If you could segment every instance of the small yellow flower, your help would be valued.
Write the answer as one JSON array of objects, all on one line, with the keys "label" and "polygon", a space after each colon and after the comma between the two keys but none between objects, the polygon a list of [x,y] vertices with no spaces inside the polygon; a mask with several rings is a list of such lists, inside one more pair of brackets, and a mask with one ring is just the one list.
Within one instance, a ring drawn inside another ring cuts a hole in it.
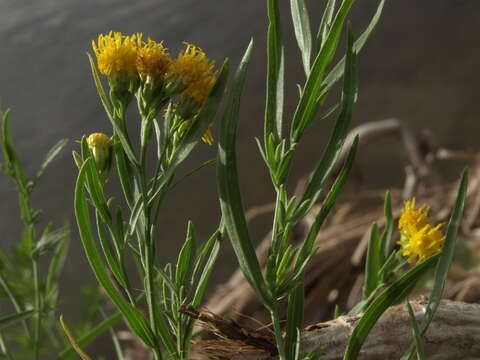
[{"label": "small yellow flower", "polygon": [[415,205],[416,199],[412,198],[411,200],[405,202],[399,222],[399,228],[402,235],[406,237],[410,237],[411,236],[420,230],[429,223],[429,218],[428,214],[430,207],[426,205],[421,206],[419,209],[415,209]]},{"label": "small yellow flower", "polygon": [[137,39],[138,49],[136,63],[136,67],[139,74],[155,78],[164,79],[172,63],[168,50],[162,43],[158,43],[149,38],[146,43],[141,40],[141,35]]},{"label": "small yellow flower", "polygon": [[400,249],[402,255],[408,257],[407,261],[411,263],[418,258],[418,261],[421,262],[440,251],[442,247],[445,237],[444,233],[441,229],[445,224],[440,224],[434,227],[428,224],[426,226],[414,234],[410,237],[405,237],[397,243],[403,247]]},{"label": "small yellow flower", "polygon": [[401,240],[396,243],[401,245],[400,253],[404,256],[409,258],[406,260],[411,263],[416,260],[420,262],[437,253],[441,250],[445,237],[444,232],[440,229],[446,224],[442,223],[432,227],[429,223],[429,219],[428,214],[430,207],[426,205],[421,206],[419,209],[415,209],[415,198],[406,202],[399,221],[399,227],[401,236]]},{"label": "small yellow flower", "polygon": [[91,150],[96,163],[100,171],[109,170],[111,163],[111,149],[114,142],[108,136],[102,133],[93,133],[87,137],[87,145]]},{"label": "small yellow flower", "polygon": [[98,66],[100,72],[109,77],[113,77],[124,76],[131,79],[137,76],[136,62],[137,60],[137,45],[136,40],[139,36],[141,39],[141,34],[126,36],[119,32],[111,32],[107,35],[100,34],[96,43],[92,40],[92,46],[97,58]]},{"label": "small yellow flower", "polygon": [[180,80],[186,87],[182,94],[182,96],[193,99],[201,105],[209,94],[216,81],[215,61],[209,60],[204,52],[199,47],[186,43],[186,49],[180,52],[177,59],[172,64],[169,74],[174,76],[178,76]]}]

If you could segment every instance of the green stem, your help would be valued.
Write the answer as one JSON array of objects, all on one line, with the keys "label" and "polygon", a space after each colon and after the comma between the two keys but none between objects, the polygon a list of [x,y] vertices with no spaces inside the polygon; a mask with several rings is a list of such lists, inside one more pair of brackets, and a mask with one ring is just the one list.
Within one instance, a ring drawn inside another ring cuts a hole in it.
[{"label": "green stem", "polygon": [[[19,313],[23,311],[24,309],[20,303],[17,297],[14,293],[6,280],[1,272],[0,273],[0,285],[3,289],[12,303],[13,307],[14,307],[16,312]],[[27,336],[31,338],[32,336],[31,332],[26,320],[22,320],[22,323]]]},{"label": "green stem", "polygon": [[282,333],[279,315],[278,314],[278,308],[276,303],[270,311],[270,313],[274,330],[275,341],[277,346],[279,358],[279,360],[287,360],[285,349],[285,345]]},{"label": "green stem", "polygon": [[35,300],[35,306],[36,313],[34,317],[34,358],[37,359],[39,358],[39,342],[40,338],[41,318],[41,305],[40,282],[40,278],[39,273],[38,262],[36,258],[32,258],[33,273],[34,289],[35,297],[34,302]]},{"label": "green stem", "polygon": [[11,360],[13,360],[13,358],[11,354],[8,350],[7,348],[2,334],[0,332],[0,348],[2,352],[6,359]]}]

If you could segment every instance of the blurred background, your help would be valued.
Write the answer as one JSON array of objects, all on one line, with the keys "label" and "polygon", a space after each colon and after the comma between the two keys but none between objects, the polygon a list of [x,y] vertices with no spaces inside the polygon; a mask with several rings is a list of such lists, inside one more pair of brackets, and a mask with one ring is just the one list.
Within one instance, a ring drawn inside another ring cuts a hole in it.
[{"label": "blurred background", "polygon": [[[51,166],[34,193],[34,206],[44,210],[44,218],[59,224],[70,222],[73,230],[70,256],[64,275],[63,303],[72,309],[80,305],[79,288],[92,280],[78,237],[72,208],[74,183],[78,172],[70,153],[79,146],[73,141],[90,132],[110,132],[110,126],[99,101],[91,76],[86,52],[91,50],[91,40],[110,30],[132,33],[139,32],[158,41],[163,39],[174,55],[185,41],[196,44],[219,63],[228,56],[236,67],[251,37],[256,41],[243,99],[238,147],[241,182],[246,208],[272,202],[273,192],[254,139],[262,136],[265,72],[266,2],[257,0],[209,0],[205,1],[183,0],[82,0],[0,0],[0,101],[3,108],[12,108],[11,124],[14,141],[27,169],[34,173],[47,150],[62,137],[70,139],[69,144]],[[480,48],[477,44],[480,18],[480,2],[472,0],[404,0],[388,1],[378,27],[358,58],[360,83],[359,101],[354,114],[353,125],[393,117],[399,118],[412,129],[430,129],[437,144],[456,149],[478,149],[479,118],[478,95]],[[218,223],[219,209],[216,197],[215,171],[212,166],[175,189],[166,202],[159,226],[162,234],[158,247],[162,261],[168,261],[181,245],[188,218],[196,225],[200,239],[205,239]],[[356,165],[361,167],[364,185],[372,189],[399,186],[403,183],[405,158],[400,142],[388,139],[361,150]],[[288,1],[281,1],[286,57],[286,120],[292,112],[297,96],[296,84],[305,81],[292,29]],[[0,228],[2,247],[17,241],[21,227],[14,188],[10,179],[3,174],[0,178]],[[319,157],[333,123],[333,117],[309,133],[297,156],[294,178],[306,176]],[[376,9],[378,0],[362,0],[355,3],[351,23],[356,36],[361,33]],[[236,267],[233,251],[225,242],[213,282],[225,281]],[[216,147],[201,144],[182,169],[189,169],[214,156]],[[270,217],[252,222],[252,237],[258,241],[267,233]],[[325,1],[307,1],[312,19],[313,29],[317,26]],[[131,129],[136,129],[135,117],[130,117]]]}]

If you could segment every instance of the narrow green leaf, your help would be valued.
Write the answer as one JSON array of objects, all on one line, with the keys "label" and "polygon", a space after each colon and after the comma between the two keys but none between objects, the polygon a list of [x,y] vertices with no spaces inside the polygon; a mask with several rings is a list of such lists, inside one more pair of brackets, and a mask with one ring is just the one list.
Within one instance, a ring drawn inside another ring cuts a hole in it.
[{"label": "narrow green leaf", "polygon": [[311,227],[307,236],[299,252],[299,255],[297,259],[295,268],[298,268],[312,252],[314,243],[319,231],[341,191],[347,179],[351,169],[353,166],[359,139],[357,135],[350,149],[350,150],[346,160],[340,172],[325,199],[323,202],[321,207],[315,218],[314,222]]},{"label": "narrow green leaf", "polygon": [[296,347],[299,341],[300,331],[302,327],[304,316],[304,282],[303,276],[289,293],[288,300],[287,319],[285,341],[285,351],[288,357],[286,358],[295,359]]},{"label": "narrow green leaf", "polygon": [[269,23],[267,37],[267,82],[266,86],[267,90],[265,114],[264,133],[264,140],[267,144],[268,136],[272,134],[276,143],[280,140],[282,128],[283,104],[283,88],[284,56],[281,35],[280,13],[279,12],[278,0],[268,0],[268,13]]},{"label": "narrow green leaf", "polygon": [[[420,325],[420,331],[422,335],[426,332],[440,303],[445,284],[453,257],[455,248],[455,244],[459,228],[463,214],[465,200],[468,187],[468,171],[466,168],[462,174],[460,183],[454,208],[449,221],[445,240],[435,272],[434,283],[426,309],[426,313]],[[411,346],[407,352],[402,358],[402,360],[410,358],[414,352],[414,348]]]},{"label": "narrow green leaf", "polygon": [[76,185],[74,207],[81,240],[89,263],[98,281],[103,287],[113,302],[119,309],[125,317],[132,330],[136,334],[144,341],[146,345],[152,348],[158,346],[157,341],[142,313],[137,309],[129,304],[117,290],[111,281],[105,269],[106,268],[101,258],[94,240],[90,224],[90,217],[88,211],[85,190],[86,176],[87,168],[92,161],[92,157],[85,160],[79,173]]},{"label": "narrow green leaf", "polygon": [[304,216],[306,211],[310,210],[317,200],[321,192],[326,181],[330,175],[342,150],[345,139],[348,134],[348,130],[352,119],[353,109],[357,97],[358,85],[356,70],[356,57],[353,51],[353,35],[348,31],[347,44],[347,60],[345,64],[345,74],[342,95],[342,108],[327,146],[318,165],[308,181],[306,188],[299,204],[303,204],[307,200],[310,202],[308,207],[304,207],[302,212],[297,212],[294,219],[298,219]]},{"label": "narrow green leaf", "polygon": [[[353,46],[353,51],[358,54],[360,52],[372,33],[380,19],[383,9],[386,0],[381,0],[374,15],[366,29],[355,42]],[[324,83],[326,86],[325,90],[328,91],[343,75],[345,67],[345,57],[338,62],[328,74],[325,78]]]},{"label": "narrow green leaf", "polygon": [[67,225],[53,231],[49,231],[44,233],[40,238],[34,245],[32,251],[32,256],[39,256],[45,252],[49,249],[55,246],[58,242],[63,241],[70,236],[70,227]]},{"label": "narrow green leaf", "polygon": [[195,230],[192,222],[189,221],[187,227],[187,234],[185,242],[180,251],[176,267],[176,272],[175,276],[177,291],[180,291],[180,289],[190,283],[191,277],[193,270],[195,261],[196,249],[196,239]]},{"label": "narrow green leaf", "polygon": [[120,260],[119,255],[114,253],[113,249],[107,228],[103,222],[100,218],[97,210],[96,215],[97,231],[100,242],[101,247],[109,268],[117,281],[124,289],[129,290],[129,282],[125,271],[122,265]]},{"label": "narrow green leaf", "polygon": [[354,330],[347,345],[346,351],[343,360],[355,360],[357,357],[364,342],[374,325],[387,308],[403,300],[408,294],[419,279],[423,275],[436,264],[439,258],[439,253],[418,264],[395,281],[381,294],[372,301],[365,311]]},{"label": "narrow green leaf", "polygon": [[381,248],[380,237],[377,224],[373,222],[370,232],[370,236],[368,244],[366,260],[365,271],[365,276],[363,292],[363,300],[368,299],[371,293],[376,289],[379,284],[379,279],[381,264]]},{"label": "narrow green leaf", "polygon": [[49,165],[55,158],[65,146],[68,142],[68,140],[67,139],[63,139],[59,141],[48,151],[40,167],[35,176],[35,179],[38,180],[44,173],[46,169]]},{"label": "narrow green leaf", "polygon": [[0,317],[0,330],[11,325],[29,318],[36,312],[33,310],[27,310],[29,311],[24,311]]},{"label": "narrow green leaf", "polygon": [[46,294],[49,294],[53,289],[56,284],[61,273],[67,257],[70,240],[70,236],[66,236],[65,238],[56,245],[54,252],[49,265],[46,278],[45,289]]},{"label": "narrow green leaf", "polygon": [[334,13],[336,2],[336,0],[328,0],[321,20],[319,26],[315,43],[315,55],[319,52],[323,45],[326,39],[330,29]]},{"label": "narrow green leaf", "polygon": [[409,316],[411,321],[412,329],[412,334],[414,338],[415,343],[415,347],[417,354],[417,359],[420,360],[426,360],[426,357],[424,351],[420,330],[412,308],[410,303],[407,299],[406,303],[408,310]]},{"label": "narrow green leaf", "polygon": [[291,11],[295,34],[298,46],[299,46],[302,58],[304,69],[306,76],[308,76],[310,69],[310,63],[312,48],[312,37],[311,33],[309,16],[305,1],[306,0],[291,0]]},{"label": "narrow green leaf", "polygon": [[215,164],[217,160],[216,158],[205,161],[198,166],[184,175],[179,179],[169,186],[169,190],[173,189],[176,186],[194,175],[202,169],[211,165]]},{"label": "narrow green leaf", "polygon": [[386,223],[385,228],[382,234],[380,242],[381,244],[381,260],[382,266],[390,255],[392,246],[392,241],[394,226],[393,214],[391,202],[391,195],[388,190],[385,197],[384,206],[384,214],[386,219]]},{"label": "narrow green leaf", "polygon": [[218,148],[217,174],[219,195],[223,221],[238,260],[240,267],[259,298],[267,307],[271,305],[271,297],[267,290],[247,227],[241,198],[236,160],[236,153],[235,148],[237,127],[239,118],[239,111],[240,99],[253,44],[251,41],[235,75],[234,86],[230,94],[221,125]]},{"label": "narrow green leaf", "polygon": [[214,266],[219,253],[220,247],[220,240],[218,236],[214,237],[214,242],[207,261],[204,267],[197,286],[195,292],[194,297],[191,304],[194,307],[198,307],[200,304],[206,288],[207,283]]},{"label": "narrow green leaf", "polygon": [[315,116],[318,110],[318,104],[317,100],[319,96],[323,83],[323,78],[327,67],[330,63],[336,51],[345,20],[355,0],[344,0],[334,20],[324,45],[318,54],[311,69],[310,75],[308,77],[299,102],[293,117],[291,131],[291,139],[292,143],[297,143],[314,116]]},{"label": "narrow green leaf", "polygon": [[104,89],[101,83],[94,60],[90,53],[87,52],[87,54],[91,68],[93,78],[101,101],[103,105],[105,110],[111,121],[113,121],[113,113],[111,105],[109,102]]},{"label": "narrow green leaf", "polygon": [[10,133],[10,120],[9,118],[10,110],[6,110],[2,115],[2,136],[1,143],[3,154],[4,162],[4,168],[9,175],[15,180],[19,188],[19,192],[27,193],[27,183],[25,175],[22,167],[21,162],[14,148],[13,142]]}]

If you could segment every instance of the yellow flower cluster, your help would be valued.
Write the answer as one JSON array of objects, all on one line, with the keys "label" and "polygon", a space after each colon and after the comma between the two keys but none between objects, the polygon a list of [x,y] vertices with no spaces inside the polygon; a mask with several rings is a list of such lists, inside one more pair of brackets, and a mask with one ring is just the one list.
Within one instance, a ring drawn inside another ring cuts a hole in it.
[{"label": "yellow flower cluster", "polygon": [[97,42],[92,41],[92,46],[97,58],[99,71],[106,76],[114,78],[119,76],[123,76],[132,79],[139,75],[143,75],[163,80],[169,77],[173,81],[180,81],[185,88],[181,95],[194,100],[200,104],[206,99],[216,81],[215,62],[209,59],[201,49],[191,44],[186,44],[186,49],[180,52],[177,59],[173,61],[163,43],[158,43],[149,38],[146,42],[142,41],[142,33],[126,36],[119,32],[111,32],[107,35],[99,35]]},{"label": "yellow flower cluster", "polygon": [[429,223],[430,219],[428,215],[431,207],[424,205],[415,210],[415,197],[410,200],[405,202],[399,222],[399,228],[401,236],[401,240],[397,242],[401,247],[401,255],[408,257],[407,261],[411,263],[417,259],[420,262],[440,251],[446,236],[441,229],[445,224],[443,223],[439,224],[434,227]]}]

